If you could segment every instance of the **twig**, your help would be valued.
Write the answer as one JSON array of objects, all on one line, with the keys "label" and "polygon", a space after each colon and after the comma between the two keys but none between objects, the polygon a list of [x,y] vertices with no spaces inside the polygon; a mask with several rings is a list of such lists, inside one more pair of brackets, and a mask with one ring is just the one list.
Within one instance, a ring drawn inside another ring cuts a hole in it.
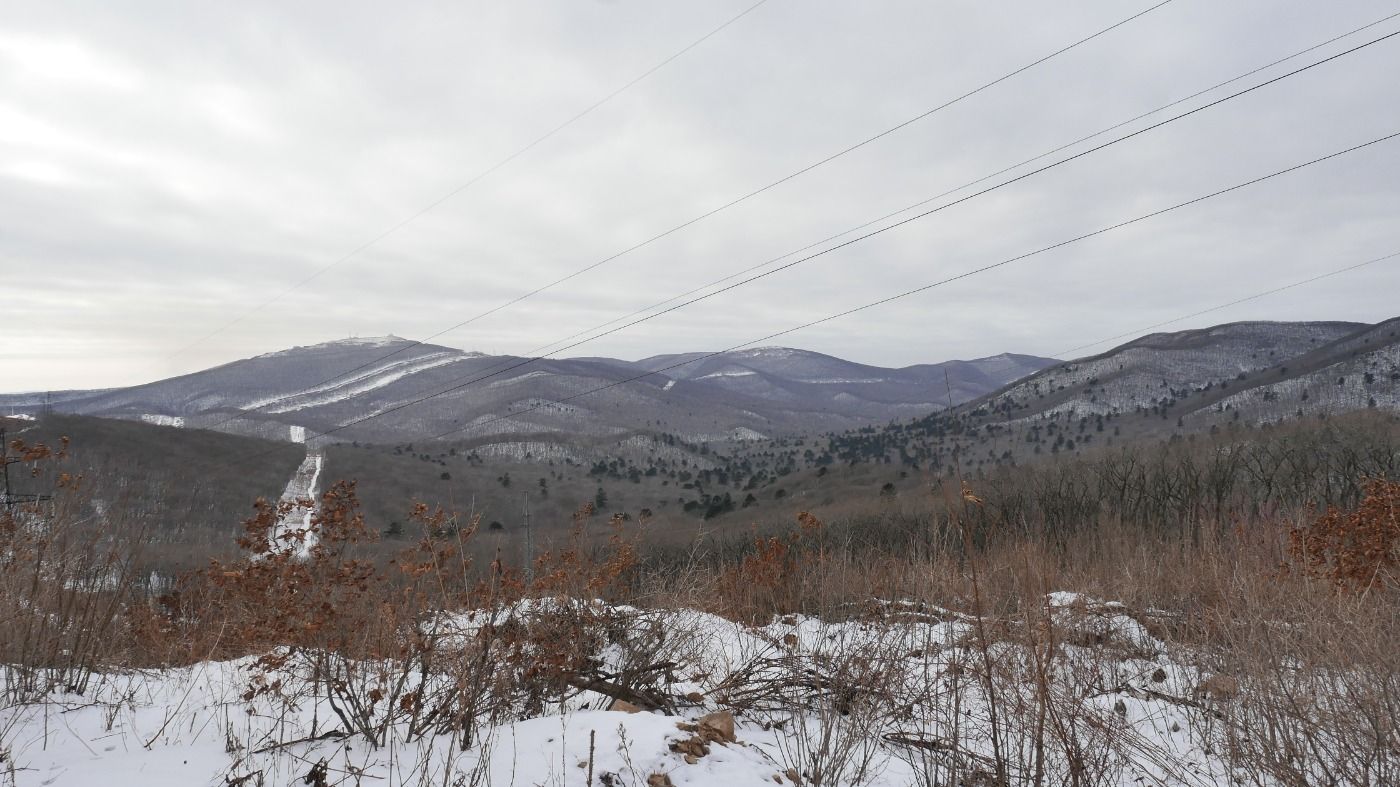
[{"label": "twig", "polygon": [[575,688],[594,691],[616,699],[626,701],[648,710],[660,710],[667,715],[674,715],[668,706],[668,702],[649,693],[627,687],[604,679],[575,674],[567,677],[567,682]]},{"label": "twig", "polygon": [[592,787],[593,783],[595,744],[595,740],[596,730],[590,730],[589,741],[589,753],[587,771],[587,787]]},{"label": "twig", "polygon": [[271,744],[252,751],[253,754],[260,754],[287,747],[300,744],[332,739],[342,739],[349,737],[349,733],[339,730],[330,730],[320,734],[304,737],[298,739]]}]

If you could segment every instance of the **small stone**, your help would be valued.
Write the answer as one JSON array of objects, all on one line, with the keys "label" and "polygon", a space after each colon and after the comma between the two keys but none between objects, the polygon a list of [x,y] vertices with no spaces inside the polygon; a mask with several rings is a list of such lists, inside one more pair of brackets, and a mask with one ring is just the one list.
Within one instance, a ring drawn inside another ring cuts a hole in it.
[{"label": "small stone", "polygon": [[690,755],[698,758],[707,755],[709,752],[706,742],[699,737],[691,737],[691,738],[673,741],[668,745],[671,751],[684,755]]},{"label": "small stone", "polygon": [[1152,681],[1156,683],[1161,683],[1166,681],[1167,675],[1163,669],[1159,668],[1154,671],[1151,677]]},{"label": "small stone", "polygon": [[690,702],[695,703],[703,702],[704,698],[703,694],[699,692],[690,692],[685,695],[685,699]]},{"label": "small stone", "polygon": [[647,777],[647,787],[675,787],[666,773],[653,773]]},{"label": "small stone", "polygon": [[799,642],[798,637],[792,633],[787,633],[782,640],[784,645],[790,648],[796,648]]},{"label": "small stone", "polygon": [[735,723],[732,713],[725,711],[719,711],[701,717],[698,722],[700,735],[708,741],[721,741],[731,743],[736,742]]},{"label": "small stone", "polygon": [[698,763],[698,758],[693,755],[689,754],[684,754],[683,758],[686,763],[690,765],[694,765]]},{"label": "small stone", "polygon": [[640,707],[627,701],[619,699],[615,699],[610,705],[608,710],[629,713],[638,713],[642,711]]}]

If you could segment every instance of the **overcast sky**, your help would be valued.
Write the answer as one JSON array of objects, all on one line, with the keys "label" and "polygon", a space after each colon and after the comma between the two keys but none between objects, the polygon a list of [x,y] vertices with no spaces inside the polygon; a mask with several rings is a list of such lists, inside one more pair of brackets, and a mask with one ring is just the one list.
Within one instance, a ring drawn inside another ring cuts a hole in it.
[{"label": "overcast sky", "polygon": [[[299,286],[748,7],[754,0],[679,3],[638,0],[404,3],[284,2],[89,2],[8,3],[0,45],[0,391],[134,385],[285,347],[355,336],[427,337],[771,182],[1152,5],[1152,1],[1080,3],[772,0],[499,170]],[[1385,1],[1176,0],[1118,29],[835,161],[557,287],[434,340],[450,346],[517,355],[932,196],[1394,12]],[[713,299],[569,352],[624,357],[721,348],[1025,252],[1400,129],[1400,36],[1113,147]],[[1400,139],[774,342],[886,366],[1014,352],[1046,355],[1400,249]],[[1400,258],[1180,324],[1182,328],[1243,319],[1380,320],[1400,313]],[[1400,28],[1400,17],[1238,84],[1235,89]]]}]

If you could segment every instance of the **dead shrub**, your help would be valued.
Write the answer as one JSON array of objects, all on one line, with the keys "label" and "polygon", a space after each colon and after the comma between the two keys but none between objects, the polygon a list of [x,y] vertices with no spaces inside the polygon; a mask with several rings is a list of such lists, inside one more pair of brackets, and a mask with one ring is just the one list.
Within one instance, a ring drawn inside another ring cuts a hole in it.
[{"label": "dead shrub", "polygon": [[120,622],[122,610],[142,602],[133,577],[143,541],[139,532],[125,532],[112,520],[89,521],[83,514],[86,504],[82,478],[63,471],[69,441],[64,437],[57,448],[16,439],[5,446],[6,471],[16,464],[53,494],[0,504],[0,632],[0,667],[5,699],[18,702],[32,701],[55,689],[84,693],[92,676],[105,666],[132,662],[135,642]]},{"label": "dead shrub", "polygon": [[741,556],[737,563],[721,570],[717,579],[720,612],[734,618],[753,622],[774,615],[801,611],[808,600],[806,579],[822,570],[826,553],[814,542],[824,528],[822,521],[806,511],[797,514],[797,526],[785,534],[754,538],[751,552]]},{"label": "dead shrub", "polygon": [[1331,508],[1306,526],[1293,529],[1289,535],[1289,554],[1294,568],[1311,577],[1327,579],[1343,590],[1356,591],[1392,589],[1400,585],[1400,488],[1400,482],[1376,479],[1365,482],[1363,499],[1350,511]]}]

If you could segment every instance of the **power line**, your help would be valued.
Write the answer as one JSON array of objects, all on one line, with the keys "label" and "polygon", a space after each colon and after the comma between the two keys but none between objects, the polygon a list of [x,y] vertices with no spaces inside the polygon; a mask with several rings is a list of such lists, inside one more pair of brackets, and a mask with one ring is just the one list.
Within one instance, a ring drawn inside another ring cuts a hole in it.
[{"label": "power line", "polygon": [[1173,1],[1163,0],[1158,3],[997,78],[828,156],[673,227],[600,260],[432,335],[421,341],[428,341],[460,328],[568,281],[726,210],[827,164],[967,99],[1130,22]]},{"label": "power line", "polygon": [[482,427],[501,420],[517,418],[521,415],[552,405],[561,405],[566,402],[734,351],[854,314],[986,272],[1125,227],[1253,185],[1399,137],[1400,130],[1381,137],[1295,165],[1127,220],[1086,233],[1010,258],[949,277],[755,339],[592,389],[552,402],[536,405],[522,411],[471,424],[434,435],[431,439],[437,439],[468,429]]},{"label": "power line", "polygon": [[[1396,31],[1327,57],[1137,130],[978,191],[872,231],[703,295],[552,351],[552,355],[639,324],[796,266],[929,216],[956,205],[1148,132],[1350,54],[1400,34]],[[541,359],[546,355],[521,360],[505,368],[464,381],[442,390],[398,404],[344,423],[308,438],[322,437],[388,414],[431,400]]]},{"label": "power line", "polygon": [[[892,218],[1052,155],[1213,91],[1371,28],[1400,16],[1399,11],[1230,78],[1097,131],[918,202],[847,229],[802,247],[727,275],[716,280],[530,350],[525,353],[527,360],[514,362],[503,360],[483,370],[492,374],[470,381],[477,382],[511,371],[525,364],[546,358],[614,332],[608,331],[573,344],[567,343],[704,291],[752,272],[766,268],[788,258]],[[637,323],[633,322],[618,329],[622,330]]]},{"label": "power line", "polygon": [[1208,314],[1332,277],[1350,272],[1400,256],[1400,250],[1385,255],[1256,293],[1184,315],[1068,349],[1056,354],[1056,358],[1064,358],[1085,349],[1131,336],[1140,337],[1151,331],[1168,325]]},{"label": "power line", "polygon": [[[522,415],[552,406],[560,406],[567,402],[741,349],[842,318],[951,283],[978,275],[1054,250],[1126,227],[1336,158],[1400,137],[1400,130],[1380,137],[1294,165],[1163,208],[1006,259],[976,268],[858,306],[713,352],[707,353],[663,367],[590,389],[568,397],[535,405],[518,412],[468,424],[431,436],[435,440],[469,429],[480,428],[499,421],[518,418]],[[316,435],[322,437],[351,426],[358,420]],[[247,458],[255,458],[267,452],[260,452]]]},{"label": "power line", "polygon": [[172,353],[171,357],[180,355],[240,323],[252,314],[269,306],[382,241],[533,149],[708,40],[765,4],[769,0],[759,0],[725,22],[666,58],[545,133],[483,170],[426,206],[394,224],[382,232],[287,288],[279,294]]},{"label": "power line", "polygon": [[[480,313],[421,339],[415,340],[339,374],[309,386],[313,388],[342,378],[485,318],[656,242],[827,164],[982,92],[1133,21],[1174,1],[1162,1],[1075,41],[1016,69],[817,161],[648,238]],[[295,397],[298,393],[267,402],[263,406]],[[213,425],[217,426],[240,416],[236,415]]]},{"label": "power line", "polygon": [[[533,360],[539,360],[570,349],[658,317],[790,268],[910,222],[915,221],[1021,180],[1025,179],[1177,120],[1315,67],[1400,33],[1393,33],[1313,63],[1218,100],[1102,144],[1066,158],[1025,173],[1021,175],[880,229],[847,241],[822,251],[755,275],[719,289],[590,337],[559,348],[546,355],[535,357],[504,370],[509,371]],[[668,300],[666,304],[749,272],[766,267],[780,260],[880,222],[924,205],[1023,165],[1028,162],[1022,162],[952,190],[945,192],[851,229],[746,270],[740,274],[732,275],[713,283]],[[1027,161],[1035,161],[1105,132],[1101,131],[1036,157]],[[1160,110],[1155,110],[1108,128],[1104,131],[1115,129]],[[1182,99],[1165,106],[1178,104],[1188,99]],[[1238,77],[1228,82],[1238,81]],[[647,307],[643,312],[655,307]]]},{"label": "power line", "polygon": [[778,262],[894,217],[941,198],[946,197],[1000,175],[1014,170],[1190,100],[1346,38],[1400,16],[1400,11],[1333,37],[1188,95],[1059,146],[923,200],[765,261],[734,272],[715,280],[546,344],[527,351],[524,355],[533,356],[551,348],[638,316]]}]

